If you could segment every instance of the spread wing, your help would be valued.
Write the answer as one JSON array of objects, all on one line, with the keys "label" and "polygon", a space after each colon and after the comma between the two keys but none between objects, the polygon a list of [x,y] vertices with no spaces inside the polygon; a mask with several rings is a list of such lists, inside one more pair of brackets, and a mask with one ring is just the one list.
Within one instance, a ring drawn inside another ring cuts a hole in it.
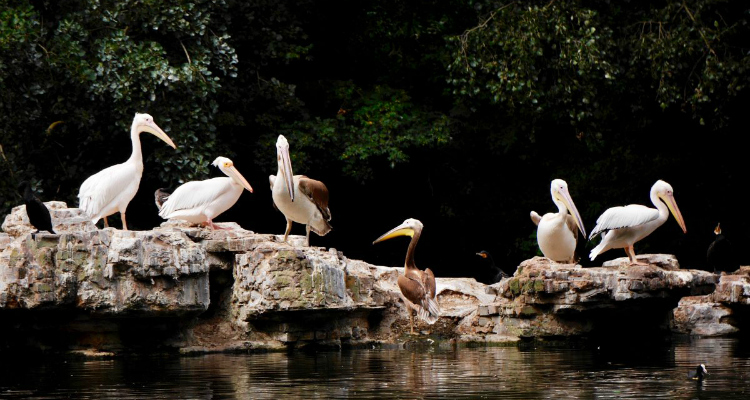
[{"label": "spread wing", "polygon": [[533,223],[538,226],[540,222],[542,217],[537,213],[535,211],[531,211],[530,216]]},{"label": "spread wing", "polygon": [[325,220],[330,221],[331,217],[330,211],[328,207],[329,193],[327,187],[321,182],[302,175],[299,179],[299,190],[311,201],[316,205]]},{"label": "spread wing", "polygon": [[168,198],[163,204],[159,213],[162,218],[168,219],[172,213],[183,210],[204,208],[223,194],[231,189],[231,178],[223,177],[219,177],[201,181],[191,181],[184,184],[177,188]]},{"label": "spread wing", "polygon": [[659,214],[658,210],[641,205],[629,205],[627,206],[615,207],[608,209],[598,218],[596,226],[590,235],[589,239],[593,238],[601,232],[614,229],[637,226],[654,220],[658,218]]}]

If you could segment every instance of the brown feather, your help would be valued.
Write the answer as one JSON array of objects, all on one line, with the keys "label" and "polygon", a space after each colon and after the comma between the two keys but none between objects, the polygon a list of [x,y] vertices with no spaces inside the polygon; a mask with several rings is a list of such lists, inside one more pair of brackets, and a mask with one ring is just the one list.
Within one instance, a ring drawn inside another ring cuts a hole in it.
[{"label": "brown feather", "polygon": [[424,284],[428,291],[429,298],[434,298],[436,294],[436,284],[435,277],[432,271],[428,267],[423,273],[423,280]]},{"label": "brown feather", "polygon": [[398,285],[401,291],[405,298],[415,305],[422,305],[422,300],[425,296],[425,289],[423,285],[417,280],[412,277],[404,275],[399,275],[397,281]]},{"label": "brown feather", "polygon": [[330,211],[328,207],[329,195],[327,187],[321,182],[302,175],[299,179],[299,190],[311,201],[316,205],[325,220],[330,221],[331,219]]},{"label": "brown feather", "polygon": [[569,214],[566,215],[566,220],[565,220],[567,227],[572,233],[577,243],[578,237],[578,227],[576,223],[575,217]]}]

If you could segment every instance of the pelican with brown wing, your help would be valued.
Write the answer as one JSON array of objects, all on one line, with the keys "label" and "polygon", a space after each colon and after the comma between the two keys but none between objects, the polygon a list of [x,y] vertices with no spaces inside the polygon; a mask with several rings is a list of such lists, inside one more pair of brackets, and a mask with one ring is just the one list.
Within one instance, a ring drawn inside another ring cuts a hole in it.
[{"label": "pelican with brown wing", "polygon": [[326,235],[332,228],[330,224],[331,214],[328,207],[329,193],[327,187],[321,182],[302,175],[293,175],[289,151],[289,145],[284,135],[279,135],[276,145],[278,170],[276,175],[270,175],[269,180],[274,204],[286,218],[287,224],[283,242],[286,242],[294,221],[306,225],[306,231],[307,245],[310,245],[310,230],[321,236]]},{"label": "pelican with brown wing", "polygon": [[399,236],[410,236],[411,240],[407,252],[405,262],[404,275],[398,276],[397,282],[406,304],[410,322],[410,333],[414,335],[413,310],[422,319],[430,324],[435,323],[439,317],[440,311],[436,296],[436,284],[433,272],[428,268],[423,271],[417,268],[414,261],[414,252],[424,226],[418,219],[407,219],[400,225],[376,239],[373,244]]}]

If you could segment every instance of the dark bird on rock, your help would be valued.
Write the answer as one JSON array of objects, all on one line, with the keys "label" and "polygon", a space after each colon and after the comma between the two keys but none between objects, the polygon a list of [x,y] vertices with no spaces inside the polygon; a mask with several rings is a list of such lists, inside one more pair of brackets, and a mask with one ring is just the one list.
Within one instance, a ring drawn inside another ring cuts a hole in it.
[{"label": "dark bird on rock", "polygon": [[714,272],[718,273],[722,271],[728,272],[735,271],[739,266],[735,258],[731,243],[723,234],[719,224],[718,224],[714,231],[715,235],[715,239],[709,246],[707,253],[707,259],[709,268],[713,268]]},{"label": "dark bird on rock", "polygon": [[46,231],[55,234],[52,225],[50,213],[48,209],[39,198],[37,198],[34,194],[28,181],[23,181],[18,186],[18,190],[22,194],[30,224],[37,229],[34,233],[35,234],[41,231]]},{"label": "dark bird on rock", "polygon": [[482,277],[488,277],[488,279],[483,279],[484,283],[488,284],[492,284],[496,283],[505,278],[509,278],[509,275],[495,264],[494,260],[489,252],[483,250],[475,254],[485,260],[485,264],[488,264],[485,270],[480,272]]},{"label": "dark bird on rock", "polygon": [[688,377],[689,379],[698,380],[703,380],[705,376],[705,375],[709,374],[704,364],[700,364],[694,369],[696,370],[690,370],[688,373]]},{"label": "dark bird on rock", "polygon": [[168,193],[166,188],[160,188],[156,190],[154,194],[155,198],[155,202],[156,204],[158,209],[161,210],[162,206],[162,205],[168,198],[171,194],[169,191]]}]

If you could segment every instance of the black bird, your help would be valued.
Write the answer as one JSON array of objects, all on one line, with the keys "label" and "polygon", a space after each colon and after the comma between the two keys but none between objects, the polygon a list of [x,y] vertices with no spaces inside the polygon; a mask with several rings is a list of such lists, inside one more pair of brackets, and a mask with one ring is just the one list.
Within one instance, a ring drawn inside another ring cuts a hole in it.
[{"label": "black bird", "polygon": [[161,210],[162,205],[168,198],[168,197],[172,194],[168,192],[167,193],[166,188],[160,188],[156,190],[154,194],[155,198],[155,202],[157,206],[158,209]]},{"label": "black bird", "polygon": [[18,190],[22,194],[30,224],[38,230],[34,234],[45,231],[55,234],[52,225],[50,213],[48,209],[39,198],[37,198],[34,194],[28,181],[23,181],[18,186]]},{"label": "black bird", "polygon": [[487,284],[493,284],[505,278],[509,277],[509,275],[501,269],[497,267],[492,257],[488,251],[482,251],[475,254],[486,260],[488,264],[488,268],[487,272],[481,271],[481,276],[487,276],[488,278],[486,281]]},{"label": "black bird", "polygon": [[713,269],[716,274],[722,271],[728,272],[735,271],[739,266],[735,258],[731,243],[723,234],[719,224],[718,224],[714,231],[716,236],[714,241],[709,246],[707,253],[708,266]]},{"label": "black bird", "polygon": [[693,370],[689,371],[687,375],[689,379],[698,380],[703,380],[705,376],[705,375],[709,374],[704,364],[700,364]]}]

